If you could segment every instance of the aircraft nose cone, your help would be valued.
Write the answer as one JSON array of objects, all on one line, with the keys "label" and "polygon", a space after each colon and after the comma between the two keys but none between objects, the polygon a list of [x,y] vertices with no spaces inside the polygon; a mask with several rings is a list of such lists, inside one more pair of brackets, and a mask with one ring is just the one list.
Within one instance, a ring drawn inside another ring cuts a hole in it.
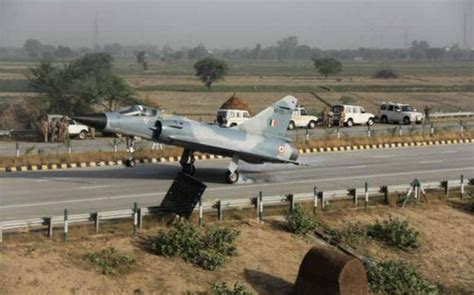
[{"label": "aircraft nose cone", "polygon": [[98,113],[96,114],[90,114],[72,117],[72,119],[78,122],[94,128],[102,130],[106,128],[107,124],[107,116],[103,113]]}]

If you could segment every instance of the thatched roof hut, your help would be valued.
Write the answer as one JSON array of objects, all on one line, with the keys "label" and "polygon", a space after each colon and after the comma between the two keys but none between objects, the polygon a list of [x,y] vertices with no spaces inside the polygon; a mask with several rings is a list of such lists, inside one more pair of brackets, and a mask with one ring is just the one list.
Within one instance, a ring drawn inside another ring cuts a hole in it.
[{"label": "thatched roof hut", "polygon": [[221,105],[220,109],[232,109],[245,110],[251,113],[249,105],[243,100],[240,98],[234,93],[230,98]]}]

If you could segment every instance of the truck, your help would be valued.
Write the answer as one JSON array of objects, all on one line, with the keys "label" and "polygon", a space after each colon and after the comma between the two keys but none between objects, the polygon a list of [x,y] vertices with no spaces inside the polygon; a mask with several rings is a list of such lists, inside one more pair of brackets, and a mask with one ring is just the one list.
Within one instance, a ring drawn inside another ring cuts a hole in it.
[{"label": "truck", "polygon": [[304,107],[305,106],[300,105],[302,106],[297,106],[292,115],[290,123],[289,122],[288,130],[292,130],[296,128],[307,127],[305,128],[314,129],[317,125],[318,119],[316,116],[310,115],[307,112]]}]

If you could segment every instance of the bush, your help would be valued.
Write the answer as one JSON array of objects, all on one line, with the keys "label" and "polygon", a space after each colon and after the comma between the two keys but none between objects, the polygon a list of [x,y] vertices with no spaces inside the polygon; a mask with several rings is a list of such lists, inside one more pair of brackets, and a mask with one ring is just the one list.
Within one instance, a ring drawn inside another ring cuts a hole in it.
[{"label": "bush", "polygon": [[130,255],[124,254],[118,251],[113,247],[109,247],[99,252],[87,253],[85,256],[88,261],[94,265],[100,268],[102,273],[105,275],[122,274],[126,273],[130,271],[132,267],[136,262],[135,258]]},{"label": "bush", "polygon": [[369,265],[367,268],[367,275],[369,287],[372,293],[395,294],[438,294],[438,288],[423,278],[413,266],[407,263],[400,261],[384,261]]},{"label": "bush", "polygon": [[344,228],[340,230],[333,228],[326,228],[324,232],[325,232],[326,236],[326,241],[329,243],[337,244],[342,242],[353,245],[351,244],[357,243],[366,238],[367,234],[366,227],[362,225],[362,224],[358,222],[353,224],[351,223]]},{"label": "bush", "polygon": [[228,228],[221,228],[212,226],[207,228],[204,233],[200,232],[192,225],[185,222],[179,221],[174,223],[171,229],[167,232],[160,231],[157,236],[152,242],[151,248],[156,254],[165,256],[176,257],[180,257],[186,261],[193,263],[204,269],[212,271],[223,265],[227,256],[233,256],[237,255],[237,250],[234,243],[239,234],[238,231]]},{"label": "bush", "polygon": [[296,206],[293,211],[289,212],[286,217],[286,221],[285,226],[288,231],[295,234],[306,234],[311,231],[312,231],[316,228],[318,224],[316,220],[312,217],[311,217],[304,213],[300,206]]},{"label": "bush", "polygon": [[387,69],[377,70],[373,75],[373,78],[382,79],[393,79],[398,78],[398,76],[393,70]]},{"label": "bush", "polygon": [[419,238],[418,240],[419,233],[409,226],[408,221],[401,221],[398,219],[391,219],[380,222],[377,220],[375,224],[368,226],[367,231],[368,236],[378,240],[382,241],[388,245],[407,251],[407,250],[419,247]]},{"label": "bush", "polygon": [[236,282],[234,285],[233,289],[232,289],[228,286],[226,282],[222,282],[224,283],[215,283],[213,284],[211,289],[212,293],[212,295],[251,295],[252,293],[246,290],[246,289],[240,282]]}]

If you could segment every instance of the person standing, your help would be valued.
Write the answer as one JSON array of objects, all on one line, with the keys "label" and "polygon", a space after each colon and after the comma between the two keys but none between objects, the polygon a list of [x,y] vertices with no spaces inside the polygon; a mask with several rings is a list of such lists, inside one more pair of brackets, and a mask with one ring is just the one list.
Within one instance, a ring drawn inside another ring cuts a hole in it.
[{"label": "person standing", "polygon": [[342,127],[344,126],[345,118],[345,112],[343,111],[341,111],[339,115],[339,123],[338,121],[339,125],[337,126]]},{"label": "person standing", "polygon": [[42,118],[39,125],[40,127],[40,129],[44,139],[44,142],[48,142],[49,128],[49,124],[47,120],[48,119]]}]

